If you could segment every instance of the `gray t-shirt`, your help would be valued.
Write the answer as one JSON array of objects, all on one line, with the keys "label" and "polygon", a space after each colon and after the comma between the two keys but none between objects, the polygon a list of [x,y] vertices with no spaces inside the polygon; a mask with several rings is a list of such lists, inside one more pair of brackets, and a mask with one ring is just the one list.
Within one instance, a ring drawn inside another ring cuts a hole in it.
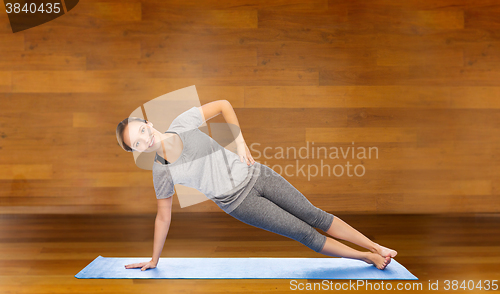
[{"label": "gray t-shirt", "polygon": [[256,163],[249,166],[240,160],[238,155],[224,148],[209,136],[198,129],[204,122],[200,111],[196,106],[179,115],[171,124],[166,132],[171,132],[179,135],[183,143],[183,149],[178,159],[174,163],[162,164],[155,160],[152,169],[154,186],[157,199],[169,198],[175,193],[173,184],[179,184],[196,189],[213,201],[228,214],[236,208],[248,194],[255,183],[260,173],[260,164]]}]

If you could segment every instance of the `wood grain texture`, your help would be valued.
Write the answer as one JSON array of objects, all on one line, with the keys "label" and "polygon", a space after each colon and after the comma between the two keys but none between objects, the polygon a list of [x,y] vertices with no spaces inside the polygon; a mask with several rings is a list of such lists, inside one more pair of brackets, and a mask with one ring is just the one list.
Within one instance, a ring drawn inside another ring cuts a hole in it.
[{"label": "wood grain texture", "polygon": [[[154,215],[93,215],[20,215],[3,215],[0,219],[0,292],[5,293],[132,293],[153,291],[175,293],[219,293],[223,292],[240,293],[291,293],[290,280],[282,279],[231,279],[227,280],[205,279],[111,279],[75,279],[75,275],[99,255],[106,257],[144,257],[145,261],[150,257],[153,244]],[[423,290],[411,292],[426,292],[429,282],[438,280],[441,289],[435,293],[448,293],[442,289],[444,280],[472,281],[498,280],[499,246],[500,238],[498,232],[500,221],[499,215],[477,214],[454,214],[442,215],[416,214],[372,215],[360,213],[334,214],[377,243],[396,249],[398,253],[395,259],[419,279],[418,281],[383,281],[395,289],[398,283],[408,283],[407,287],[421,283]],[[161,258],[190,257],[221,257],[330,258],[315,252],[296,241],[240,222],[225,214],[217,213],[175,213]],[[367,250],[345,240],[338,241],[361,251]],[[322,280],[298,279],[302,283],[321,283]],[[355,292],[373,293],[363,287]],[[349,282],[345,280],[330,280],[335,284]],[[381,281],[370,281],[373,285]],[[432,267],[427,260],[433,260]]]},{"label": "wood grain texture", "polygon": [[[194,84],[202,104],[221,99],[231,101],[246,139],[256,160],[276,168],[310,166],[310,172],[320,165],[364,167],[364,176],[314,176],[297,172],[284,176],[319,207],[330,211],[384,213],[432,213],[499,212],[499,177],[500,99],[499,6],[496,0],[374,1],[351,0],[189,1],[112,1],[90,0],[79,3],[70,13],[53,21],[16,34],[11,34],[7,15],[0,13],[0,153],[1,176],[0,185],[1,213],[155,213],[156,205],[151,172],[137,169],[130,154],[120,149],[115,138],[115,126],[138,106],[161,95]],[[302,148],[309,142],[323,148],[377,148],[379,158],[277,158],[280,148]],[[222,212],[211,200],[181,209],[175,196],[174,212]],[[224,122],[220,115],[211,122]]]}]

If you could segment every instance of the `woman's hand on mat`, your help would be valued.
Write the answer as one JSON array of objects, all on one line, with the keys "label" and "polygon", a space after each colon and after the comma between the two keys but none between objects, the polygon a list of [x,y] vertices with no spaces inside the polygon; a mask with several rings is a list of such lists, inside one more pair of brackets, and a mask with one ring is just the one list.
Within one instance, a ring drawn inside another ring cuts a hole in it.
[{"label": "woman's hand on mat", "polygon": [[155,268],[157,264],[152,261],[148,261],[150,262],[146,262],[131,264],[125,265],[125,268],[129,269],[132,268],[138,268],[140,267],[142,271],[143,271],[149,268],[151,269]]},{"label": "woman's hand on mat", "polygon": [[254,164],[255,162],[246,143],[244,142],[237,145],[237,153],[240,158],[240,161],[245,163],[248,165]]}]

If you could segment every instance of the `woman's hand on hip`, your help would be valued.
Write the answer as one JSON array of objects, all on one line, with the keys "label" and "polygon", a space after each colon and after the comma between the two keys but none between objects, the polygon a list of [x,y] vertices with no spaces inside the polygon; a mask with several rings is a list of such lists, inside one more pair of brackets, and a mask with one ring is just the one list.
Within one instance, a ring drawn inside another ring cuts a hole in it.
[{"label": "woman's hand on hip", "polygon": [[245,144],[244,142],[237,145],[237,153],[240,158],[240,161],[245,163],[248,165],[254,164],[255,162],[246,143]]}]

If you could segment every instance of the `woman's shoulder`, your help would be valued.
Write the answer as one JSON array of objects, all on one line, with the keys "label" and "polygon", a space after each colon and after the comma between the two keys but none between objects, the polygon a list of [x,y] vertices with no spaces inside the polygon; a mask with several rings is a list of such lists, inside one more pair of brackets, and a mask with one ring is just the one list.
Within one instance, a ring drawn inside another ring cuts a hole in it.
[{"label": "woman's shoulder", "polygon": [[168,129],[170,131],[174,131],[180,133],[180,132],[197,128],[203,124],[203,119],[199,110],[197,107],[192,107],[179,115],[173,120]]}]

